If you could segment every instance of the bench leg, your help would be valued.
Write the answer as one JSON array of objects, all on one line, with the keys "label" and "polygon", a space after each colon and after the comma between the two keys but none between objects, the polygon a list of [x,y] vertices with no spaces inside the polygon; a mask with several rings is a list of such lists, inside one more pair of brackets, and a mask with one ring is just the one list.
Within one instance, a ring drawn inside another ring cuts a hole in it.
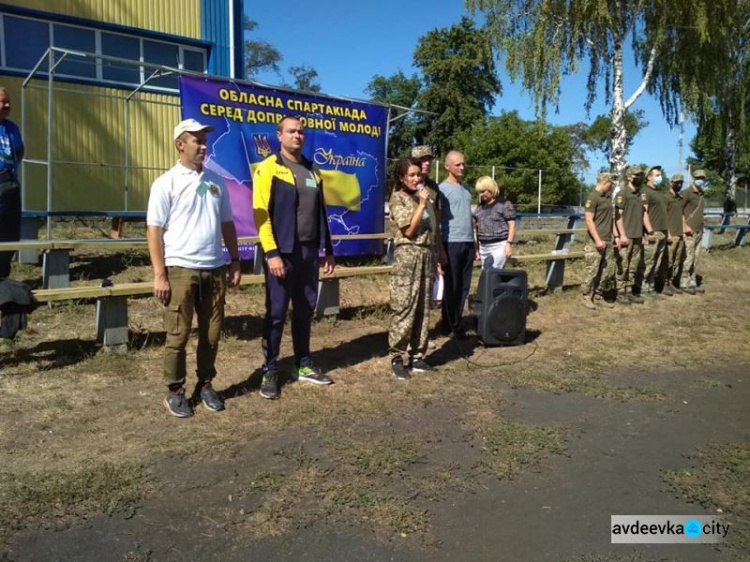
[{"label": "bench leg", "polygon": [[69,250],[51,250],[44,253],[43,260],[43,289],[69,288],[70,284]]},{"label": "bench leg", "polygon": [[[38,230],[39,224],[36,218],[22,218],[21,223],[21,240],[38,240]],[[38,264],[39,260],[39,251],[35,250],[20,250],[18,253],[18,259],[19,263],[28,264]]]},{"label": "bench leg", "polygon": [[124,222],[125,222],[123,217],[112,217],[111,235],[112,239],[118,239],[122,237]]},{"label": "bench leg", "polygon": [[127,297],[109,297],[97,299],[96,320],[97,341],[101,343],[108,348],[120,351],[126,351],[129,339],[127,302]]},{"label": "bench leg", "polygon": [[735,240],[735,245],[736,247],[740,247],[745,245],[745,241],[746,235],[748,229],[738,229]]},{"label": "bench leg", "polygon": [[254,246],[254,251],[253,274],[263,274],[263,267],[264,253],[262,247],[260,243],[256,243]]},{"label": "bench leg", "polygon": [[386,242],[386,247],[385,254],[383,260],[385,264],[389,265],[393,264],[394,260],[395,245],[393,239],[391,239]]},{"label": "bench leg", "polygon": [[[577,229],[581,227],[582,223],[582,219],[577,216],[570,216],[568,219],[567,229]],[[570,236],[570,241],[572,242],[576,240],[576,235],[574,234]]]},{"label": "bench leg", "polygon": [[562,289],[564,281],[565,259],[561,260],[552,260],[547,262],[546,283],[547,290],[551,292]]},{"label": "bench leg", "polygon": [[332,279],[320,280],[318,284],[318,292],[315,313],[320,316],[337,316],[340,312],[340,283],[337,277]]},{"label": "bench leg", "polygon": [[713,229],[704,229],[703,235],[702,237],[701,244],[703,248],[710,251],[712,244],[714,234]]}]

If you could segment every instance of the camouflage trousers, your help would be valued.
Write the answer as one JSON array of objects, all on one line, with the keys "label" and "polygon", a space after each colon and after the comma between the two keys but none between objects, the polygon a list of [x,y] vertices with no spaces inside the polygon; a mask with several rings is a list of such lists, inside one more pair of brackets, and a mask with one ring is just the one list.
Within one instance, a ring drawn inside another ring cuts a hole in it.
[{"label": "camouflage trousers", "polygon": [[654,231],[654,237],[655,241],[652,243],[644,243],[645,281],[650,290],[655,287],[662,288],[666,280],[669,268],[669,255],[667,243],[667,233],[664,231]]},{"label": "camouflage trousers", "polygon": [[702,233],[695,233],[691,236],[685,238],[685,256],[682,268],[682,274],[680,282],[680,287],[696,287],[697,285],[695,276],[698,262],[702,251],[701,243]]},{"label": "camouflage trousers", "polygon": [[672,245],[668,246],[669,256],[669,262],[668,281],[675,286],[679,286],[684,258],[685,248],[685,241],[683,237],[673,238]]},{"label": "camouflage trousers", "polygon": [[642,238],[631,239],[627,247],[618,249],[618,269],[617,282],[618,290],[621,294],[632,293],[634,288],[636,293],[640,292],[643,279],[644,267]]},{"label": "camouflage trousers", "polygon": [[422,358],[426,352],[428,341],[430,302],[432,283],[435,271],[435,263],[432,250],[426,247],[407,244],[395,247],[394,261],[390,276],[390,304],[392,313],[389,330],[389,344],[391,359],[401,356],[406,364],[409,353],[418,358]]},{"label": "camouflage trousers", "polygon": [[616,268],[614,250],[611,242],[607,242],[604,251],[599,252],[593,242],[589,241],[584,247],[585,261],[584,277],[582,284],[582,291],[584,296],[591,297],[616,290]]}]

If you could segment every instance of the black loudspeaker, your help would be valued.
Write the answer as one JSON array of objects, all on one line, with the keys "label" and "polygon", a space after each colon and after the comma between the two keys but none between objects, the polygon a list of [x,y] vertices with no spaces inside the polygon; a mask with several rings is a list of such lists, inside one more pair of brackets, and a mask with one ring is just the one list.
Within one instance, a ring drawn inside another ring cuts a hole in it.
[{"label": "black loudspeaker", "polygon": [[508,345],[519,345],[524,343],[525,339],[528,289],[526,270],[494,269],[486,269],[481,272],[477,295],[474,301],[474,311],[477,335],[485,346]]}]

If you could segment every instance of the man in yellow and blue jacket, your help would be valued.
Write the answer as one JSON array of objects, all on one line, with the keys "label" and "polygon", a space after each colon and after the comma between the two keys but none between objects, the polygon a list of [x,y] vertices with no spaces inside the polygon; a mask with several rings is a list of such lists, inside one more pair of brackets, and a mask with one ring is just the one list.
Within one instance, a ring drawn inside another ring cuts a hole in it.
[{"label": "man in yellow and blue jacket", "polygon": [[332,243],[323,194],[322,174],[302,154],[305,132],[300,119],[296,117],[285,117],[279,122],[277,134],[281,147],[280,152],[267,158],[256,167],[253,182],[253,206],[255,223],[265,257],[264,262],[266,305],[262,344],[264,353],[263,378],[260,393],[264,398],[275,399],[279,397],[277,362],[284,324],[290,299],[293,303],[292,335],[296,367],[293,378],[317,384],[332,384],[332,380],[313,365],[310,352],[310,338],[312,314],[316,304],[319,270],[319,252],[325,251],[324,274],[331,274],[335,266]]}]

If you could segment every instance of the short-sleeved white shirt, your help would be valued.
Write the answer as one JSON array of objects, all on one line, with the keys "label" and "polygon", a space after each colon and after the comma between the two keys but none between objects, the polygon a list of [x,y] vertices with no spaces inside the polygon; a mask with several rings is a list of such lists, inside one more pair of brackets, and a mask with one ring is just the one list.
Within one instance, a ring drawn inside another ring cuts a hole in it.
[{"label": "short-sleeved white shirt", "polygon": [[204,168],[201,173],[188,169],[179,163],[154,181],[150,192],[147,215],[147,225],[161,227],[165,230],[163,236],[165,265],[197,269],[212,269],[222,266],[225,262],[222,250],[221,223],[233,221],[232,211],[227,187],[220,176]]}]

